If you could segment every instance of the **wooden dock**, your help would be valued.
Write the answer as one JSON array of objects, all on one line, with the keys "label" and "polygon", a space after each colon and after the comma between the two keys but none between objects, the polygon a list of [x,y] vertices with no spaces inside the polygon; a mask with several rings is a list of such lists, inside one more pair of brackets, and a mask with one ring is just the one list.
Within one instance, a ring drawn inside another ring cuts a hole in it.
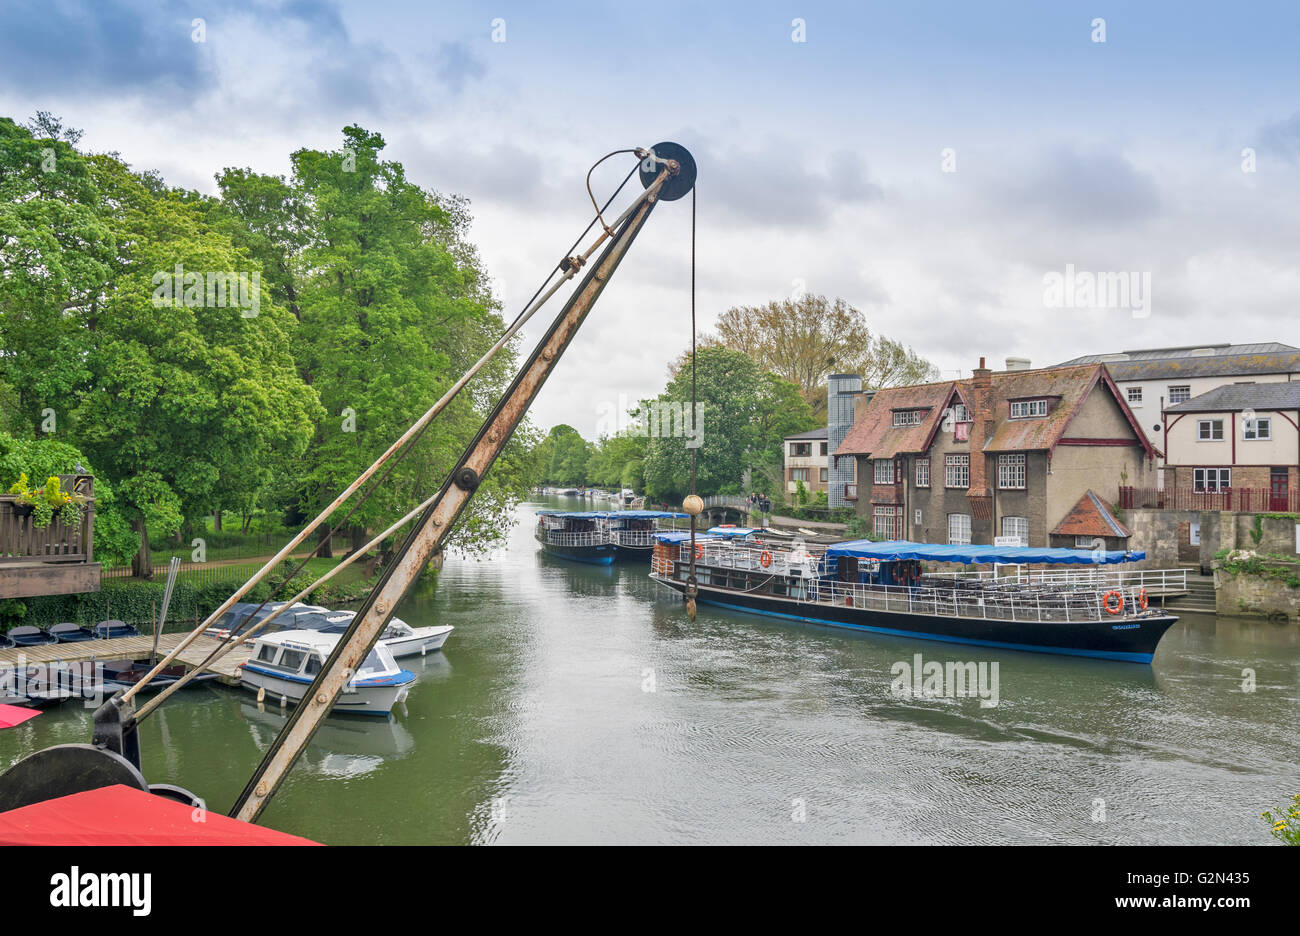
[{"label": "wooden dock", "polygon": [[[123,660],[148,660],[153,650],[153,636],[136,636],[113,639],[51,644],[32,647],[18,647],[0,650],[0,671],[19,665],[36,665],[61,662],[70,663]],[[250,648],[240,643],[207,670],[216,674],[219,680],[228,685],[238,685],[239,679],[236,667],[250,658]],[[201,635],[181,653],[175,662],[183,663],[192,668],[202,662],[221,642],[214,638]],[[178,645],[185,635],[180,633],[163,634],[159,640],[159,653],[165,654]]]}]

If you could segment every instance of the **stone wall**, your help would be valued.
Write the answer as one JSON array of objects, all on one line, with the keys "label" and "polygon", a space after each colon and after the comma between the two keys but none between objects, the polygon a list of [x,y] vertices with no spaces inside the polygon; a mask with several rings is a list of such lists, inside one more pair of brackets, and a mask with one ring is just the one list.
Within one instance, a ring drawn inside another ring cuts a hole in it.
[{"label": "stone wall", "polygon": [[1300,588],[1291,587],[1284,578],[1274,576],[1300,576],[1300,562],[1264,561],[1264,568],[1273,574],[1262,574],[1243,572],[1232,574],[1220,568],[1220,561],[1215,561],[1216,604],[1218,613],[1226,615],[1257,615],[1272,618],[1284,618],[1292,622],[1300,620]]},{"label": "stone wall", "polygon": [[1132,509],[1121,512],[1120,520],[1133,532],[1129,542],[1129,548],[1146,552],[1147,558],[1137,563],[1130,564],[1125,568],[1174,568],[1189,561],[1180,557],[1180,543],[1186,541],[1190,524],[1202,522],[1202,542],[1205,536],[1201,512],[1146,509]]}]

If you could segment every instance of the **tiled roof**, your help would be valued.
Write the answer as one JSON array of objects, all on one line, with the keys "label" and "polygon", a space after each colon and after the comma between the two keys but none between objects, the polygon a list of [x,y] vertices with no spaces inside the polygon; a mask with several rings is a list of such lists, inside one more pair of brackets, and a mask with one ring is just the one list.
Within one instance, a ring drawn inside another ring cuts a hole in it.
[{"label": "tiled roof", "polygon": [[[1110,385],[1105,379],[1105,368],[1096,364],[993,373],[990,378],[988,408],[992,416],[992,431],[982,449],[986,452],[1015,452],[1053,449],[1088,393],[1100,382],[1104,392],[1110,392]],[[954,388],[972,405],[979,386],[971,379],[878,390],[834,455],[869,455],[874,459],[891,458],[900,453],[924,452]],[[1010,400],[1048,398],[1049,408],[1047,417],[1010,419]],[[892,410],[929,406],[930,410],[917,426],[893,427]],[[1132,426],[1136,443],[1149,445],[1122,399],[1114,397]]]},{"label": "tiled roof", "polygon": [[784,440],[815,440],[828,438],[828,428],[823,426],[803,433],[786,436]]},{"label": "tiled roof", "polygon": [[1246,376],[1250,375],[1300,372],[1300,349],[1280,342],[1263,342],[1249,344],[1197,346],[1139,350],[1081,356],[1059,366],[1105,363],[1116,381],[1212,376]]},{"label": "tiled roof", "polygon": [[1300,381],[1251,384],[1230,384],[1217,387],[1189,400],[1167,408],[1165,412],[1216,412],[1252,410],[1289,410],[1300,409]]},{"label": "tiled roof", "polygon": [[1131,537],[1131,531],[1116,518],[1110,505],[1095,494],[1092,490],[1088,490],[1056,527],[1051,531],[1053,535],[1104,537]]},{"label": "tiled roof", "polygon": [[[877,391],[834,454],[838,456],[871,454],[873,458],[890,458],[901,452],[923,452],[936,422],[942,418],[942,408],[955,383],[948,381],[902,387],[884,388]],[[892,410],[928,407],[929,411],[918,425],[894,428]]]}]

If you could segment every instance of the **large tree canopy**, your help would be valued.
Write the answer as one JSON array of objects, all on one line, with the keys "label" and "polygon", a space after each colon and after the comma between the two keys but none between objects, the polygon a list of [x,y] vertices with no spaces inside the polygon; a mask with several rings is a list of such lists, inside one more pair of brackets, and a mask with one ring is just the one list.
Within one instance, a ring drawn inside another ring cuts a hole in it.
[{"label": "large tree canopy", "polygon": [[868,389],[923,382],[938,375],[932,364],[896,341],[871,333],[862,313],[842,299],[829,300],[816,294],[758,305],[729,308],[718,320],[716,333],[705,340],[749,355],[763,370],[770,371],[797,385],[818,416],[826,413],[826,378],[833,373],[859,373]]}]

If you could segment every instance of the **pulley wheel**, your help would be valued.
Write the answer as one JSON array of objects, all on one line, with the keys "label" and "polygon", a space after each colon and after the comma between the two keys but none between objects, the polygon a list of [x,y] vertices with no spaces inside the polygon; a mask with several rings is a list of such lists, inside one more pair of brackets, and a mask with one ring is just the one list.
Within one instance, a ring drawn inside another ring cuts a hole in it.
[{"label": "pulley wheel", "polygon": [[[690,192],[695,183],[697,174],[696,163],[688,150],[679,144],[671,142],[663,142],[651,147],[652,151],[658,158],[676,160],[680,167],[679,172],[668,177],[659,191],[659,199],[666,201],[677,200]],[[650,162],[648,159],[641,162],[639,177],[644,188],[649,188],[663,169],[662,164]]]}]

